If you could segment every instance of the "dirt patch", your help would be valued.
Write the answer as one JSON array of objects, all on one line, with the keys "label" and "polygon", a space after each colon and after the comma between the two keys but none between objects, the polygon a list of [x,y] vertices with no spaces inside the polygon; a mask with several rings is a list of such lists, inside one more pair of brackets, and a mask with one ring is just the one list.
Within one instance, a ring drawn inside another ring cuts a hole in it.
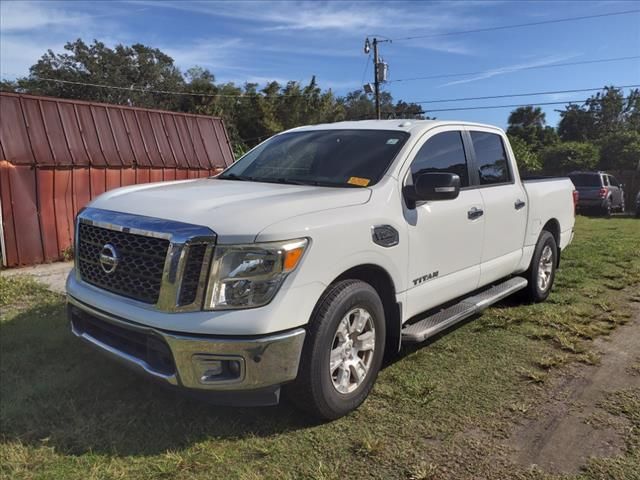
[{"label": "dirt patch", "polygon": [[20,268],[14,268],[0,271],[0,275],[8,277],[19,276],[27,276],[32,278],[37,281],[46,285],[48,289],[57,293],[65,293],[65,287],[66,279],[73,266],[73,261],[66,262],[57,262]]},{"label": "dirt patch", "polygon": [[625,447],[624,432],[628,424],[624,419],[610,415],[598,406],[608,393],[623,389],[640,388],[640,377],[634,368],[639,362],[638,346],[640,342],[640,310],[636,309],[632,322],[615,330],[610,336],[597,339],[594,346],[601,356],[600,364],[594,366],[574,365],[552,384],[545,403],[534,408],[531,416],[517,426],[508,442],[513,450],[512,461],[526,467],[536,466],[549,473],[576,473],[592,457],[611,457],[623,453]]}]

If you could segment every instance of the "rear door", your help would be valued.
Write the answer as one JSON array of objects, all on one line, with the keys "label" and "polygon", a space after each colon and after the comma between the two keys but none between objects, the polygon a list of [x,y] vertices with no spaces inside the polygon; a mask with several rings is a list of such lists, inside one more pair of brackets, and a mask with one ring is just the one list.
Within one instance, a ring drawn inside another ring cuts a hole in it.
[{"label": "rear door", "polygon": [[513,166],[513,162],[503,136],[500,132],[488,128],[474,127],[467,130],[473,150],[473,161],[484,206],[484,234],[481,264],[480,285],[484,285],[511,274],[516,270],[521,258],[527,224],[528,200],[527,195]]}]

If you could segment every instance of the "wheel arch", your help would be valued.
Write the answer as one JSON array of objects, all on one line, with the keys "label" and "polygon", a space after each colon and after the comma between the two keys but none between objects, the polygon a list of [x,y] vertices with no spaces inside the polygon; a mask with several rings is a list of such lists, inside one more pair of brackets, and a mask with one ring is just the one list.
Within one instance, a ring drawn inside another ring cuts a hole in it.
[{"label": "wheel arch", "polygon": [[561,237],[561,230],[559,221],[554,218],[550,218],[545,224],[542,229],[542,231],[547,231],[552,234],[555,240],[556,244],[556,256],[557,260],[556,265],[556,269],[560,264],[561,251],[560,247]]},{"label": "wheel arch", "polygon": [[360,280],[372,286],[381,298],[384,307],[386,328],[386,338],[385,359],[389,359],[399,351],[401,336],[401,306],[396,300],[396,288],[392,278],[388,271],[379,265],[373,264],[362,264],[350,268],[339,275],[331,282],[331,285],[339,281],[350,279]]}]

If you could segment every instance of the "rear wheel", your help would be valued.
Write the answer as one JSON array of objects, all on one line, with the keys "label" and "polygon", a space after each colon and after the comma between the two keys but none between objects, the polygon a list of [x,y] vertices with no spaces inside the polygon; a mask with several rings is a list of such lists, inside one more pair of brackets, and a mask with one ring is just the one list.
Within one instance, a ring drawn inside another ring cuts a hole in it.
[{"label": "rear wheel", "polygon": [[611,217],[612,211],[612,204],[611,199],[608,199],[605,204],[602,208],[602,212],[603,216],[607,218]]},{"label": "rear wheel", "polygon": [[547,299],[552,287],[554,281],[557,262],[557,245],[554,237],[550,232],[545,230],[541,234],[535,248],[534,253],[529,269],[526,273],[526,277],[528,281],[528,286],[523,292],[525,299],[531,302],[541,302]]},{"label": "rear wheel", "polygon": [[297,379],[287,389],[288,398],[299,407],[322,419],[334,419],[345,415],[358,407],[367,397],[377,377],[383,358],[385,342],[385,321],[383,305],[376,291],[367,283],[357,280],[345,280],[332,285],[320,300],[313,314],[309,326]]}]

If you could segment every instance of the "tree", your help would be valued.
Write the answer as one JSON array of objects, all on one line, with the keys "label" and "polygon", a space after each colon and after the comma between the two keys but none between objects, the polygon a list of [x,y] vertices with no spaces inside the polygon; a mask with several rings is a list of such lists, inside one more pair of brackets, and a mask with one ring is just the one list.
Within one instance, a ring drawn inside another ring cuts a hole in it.
[{"label": "tree", "polygon": [[537,153],[545,147],[553,144],[558,141],[556,133],[552,127],[546,126],[546,121],[545,114],[540,107],[527,106],[519,107],[512,111],[508,119],[509,126],[506,132],[513,138],[518,138],[527,144],[531,151]]},{"label": "tree", "polygon": [[600,158],[601,156],[600,167],[603,169],[628,170],[640,170],[640,132],[631,130],[612,133],[601,139],[600,146]]},{"label": "tree", "polygon": [[595,127],[595,121],[593,115],[580,106],[573,104],[569,104],[564,111],[559,111],[561,119],[558,126],[558,133],[562,141],[576,141],[581,142],[590,140],[594,137]]},{"label": "tree", "polygon": [[543,168],[546,173],[553,174],[566,174],[576,170],[592,170],[598,165],[599,157],[599,153],[597,147],[590,143],[582,142],[565,142],[546,147],[541,154]]},{"label": "tree", "polygon": [[[344,120],[354,120],[375,119],[375,105],[374,98],[360,90],[356,90],[349,93],[344,97],[338,100],[344,110]],[[424,119],[424,113],[422,107],[418,104],[399,101],[394,105],[393,98],[389,92],[383,92],[380,94],[381,114],[382,119],[395,118]]]},{"label": "tree", "polygon": [[[120,104],[134,104],[139,106],[170,109],[175,109],[178,102],[176,96],[163,94],[148,94],[134,89],[165,90],[173,91],[183,90],[185,82],[179,69],[175,66],[172,58],[161,51],[141,44],[135,44],[131,46],[117,45],[113,50],[97,40],[89,46],[80,39],[65,45],[65,53],[57,54],[49,49],[31,69],[29,77],[17,80],[15,89],[36,94]],[[108,85],[115,88],[103,88],[80,84]]]},{"label": "tree", "polygon": [[640,90],[634,88],[625,98],[623,90],[613,87],[606,87],[601,91],[592,96],[581,106],[570,104],[560,113],[561,118],[558,128],[558,132],[563,141],[588,141],[597,142],[601,139],[616,132],[631,130],[640,132]]}]

